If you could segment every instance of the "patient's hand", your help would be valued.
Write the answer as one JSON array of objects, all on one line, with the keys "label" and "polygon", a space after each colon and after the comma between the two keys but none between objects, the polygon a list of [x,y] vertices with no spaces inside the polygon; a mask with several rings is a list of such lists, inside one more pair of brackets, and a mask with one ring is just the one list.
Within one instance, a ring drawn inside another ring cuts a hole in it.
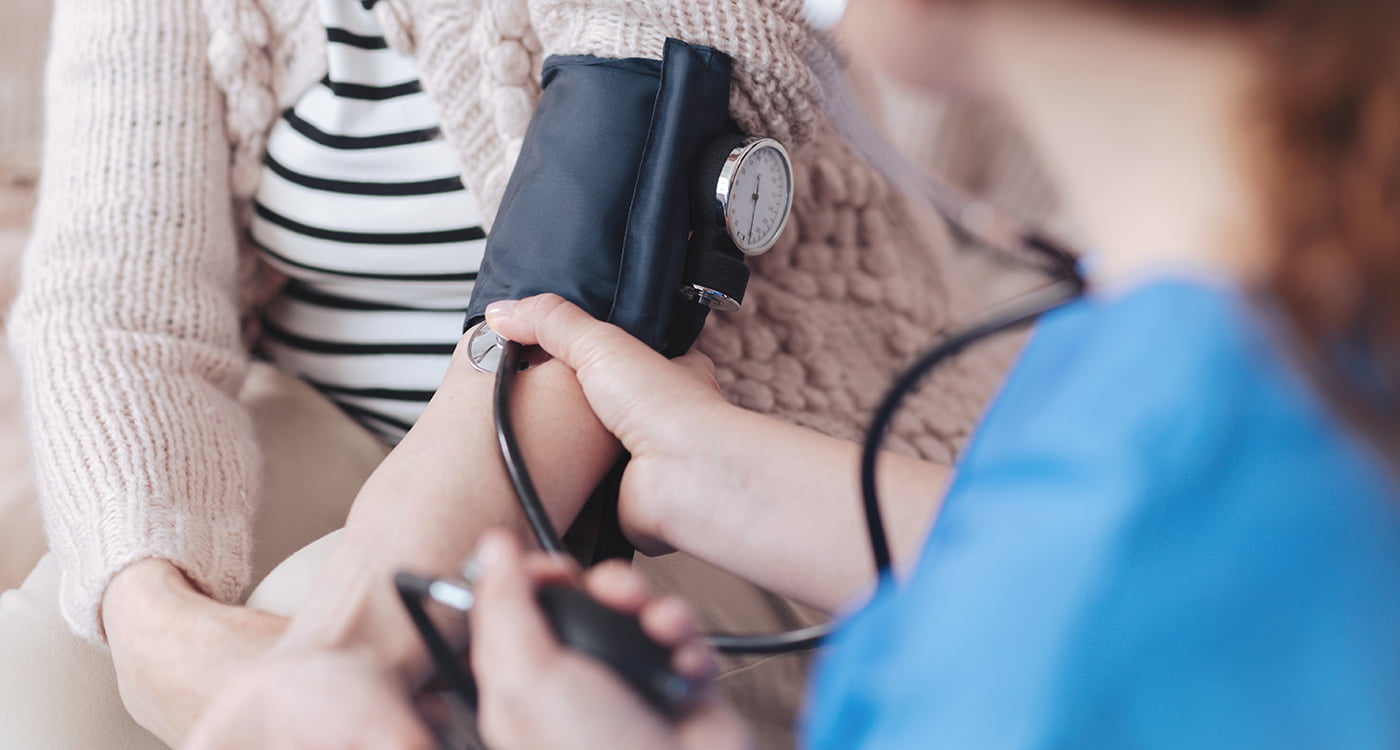
[{"label": "patient's hand", "polygon": [[172,563],[149,558],[126,568],[115,577],[103,598],[103,619],[124,705],[138,723],[168,744],[177,745],[192,727],[207,704],[249,664],[266,652],[286,627],[286,619],[258,610],[221,604],[199,593]]}]

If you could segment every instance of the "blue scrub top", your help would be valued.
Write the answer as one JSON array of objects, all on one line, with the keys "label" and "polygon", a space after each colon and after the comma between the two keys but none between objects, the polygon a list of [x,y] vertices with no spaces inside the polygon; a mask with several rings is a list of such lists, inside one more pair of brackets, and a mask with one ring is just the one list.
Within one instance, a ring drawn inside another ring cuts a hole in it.
[{"label": "blue scrub top", "polygon": [[806,746],[823,750],[873,748],[1400,748],[1400,504],[1391,476],[1367,446],[1332,417],[1240,295],[1226,286],[1159,280],[1115,299],[1085,299],[1045,317],[968,449],[913,577],[898,591],[887,585],[842,630],[820,664],[807,719]]}]

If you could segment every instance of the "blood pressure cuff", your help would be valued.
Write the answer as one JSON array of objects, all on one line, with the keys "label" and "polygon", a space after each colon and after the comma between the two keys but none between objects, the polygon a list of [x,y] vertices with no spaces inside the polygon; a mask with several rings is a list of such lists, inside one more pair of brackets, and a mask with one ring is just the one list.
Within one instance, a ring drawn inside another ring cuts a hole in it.
[{"label": "blood pressure cuff", "polygon": [[677,354],[687,350],[701,327],[692,319],[705,309],[680,297],[691,227],[692,172],[703,149],[718,138],[739,132],[729,116],[731,58],[716,50],[667,39],[662,60],[553,56],[544,64],[542,93],[492,228],[467,315],[466,328],[481,321],[490,302],[550,292],[563,296],[599,318],[615,323],[659,351]]}]

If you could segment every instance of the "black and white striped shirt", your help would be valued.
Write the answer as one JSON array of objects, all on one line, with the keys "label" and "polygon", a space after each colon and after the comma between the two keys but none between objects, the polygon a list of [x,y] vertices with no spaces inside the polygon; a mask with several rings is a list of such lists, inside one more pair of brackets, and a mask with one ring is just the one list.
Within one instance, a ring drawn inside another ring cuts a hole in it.
[{"label": "black and white striped shirt", "polygon": [[264,311],[260,350],[273,362],[315,385],[355,418],[391,442],[397,442],[418,417],[443,376],[456,341],[486,244],[480,209],[461,181],[458,156],[441,136],[431,103],[421,89],[413,60],[388,48],[375,17],[356,0],[318,0],[328,39],[329,74],[283,115],[270,134],[262,179],[255,200],[251,236],[270,263],[289,277],[289,283]]}]

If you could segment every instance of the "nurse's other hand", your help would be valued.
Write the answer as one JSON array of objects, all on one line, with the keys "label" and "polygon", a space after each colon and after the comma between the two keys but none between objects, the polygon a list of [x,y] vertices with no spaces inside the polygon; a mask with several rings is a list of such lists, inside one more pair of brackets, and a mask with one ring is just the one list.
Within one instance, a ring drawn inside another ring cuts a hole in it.
[{"label": "nurse's other hand", "polygon": [[610,668],[592,658],[562,646],[554,636],[536,602],[535,592],[540,583],[572,578],[571,569],[541,554],[524,555],[511,535],[494,530],[484,535],[476,559],[482,571],[474,586],[477,599],[471,613],[471,664],[480,692],[480,727],[484,741],[495,750],[604,750],[738,750],[751,747],[750,735],[739,716],[722,700],[712,682],[715,667],[713,654],[699,637],[688,608],[676,598],[650,599],[645,581],[624,564],[612,563],[598,566],[584,575],[583,586],[600,603],[636,617],[652,640],[673,652],[672,669],[705,687],[687,714],[670,722],[651,709]]},{"label": "nurse's other hand", "polygon": [[692,475],[692,465],[710,463],[704,449],[730,437],[724,433],[727,412],[738,409],[723,399],[714,378],[714,365],[705,355],[694,351],[670,361],[618,327],[601,322],[557,295],[547,294],[509,302],[498,302],[488,307],[486,317],[493,330],[511,340],[540,346],[543,350],[573,368],[591,407],[604,426],[613,433],[632,455],[621,489],[620,519],[629,538],[642,552],[655,555],[667,551],[664,529],[665,510],[658,505],[675,496],[674,477]]}]

